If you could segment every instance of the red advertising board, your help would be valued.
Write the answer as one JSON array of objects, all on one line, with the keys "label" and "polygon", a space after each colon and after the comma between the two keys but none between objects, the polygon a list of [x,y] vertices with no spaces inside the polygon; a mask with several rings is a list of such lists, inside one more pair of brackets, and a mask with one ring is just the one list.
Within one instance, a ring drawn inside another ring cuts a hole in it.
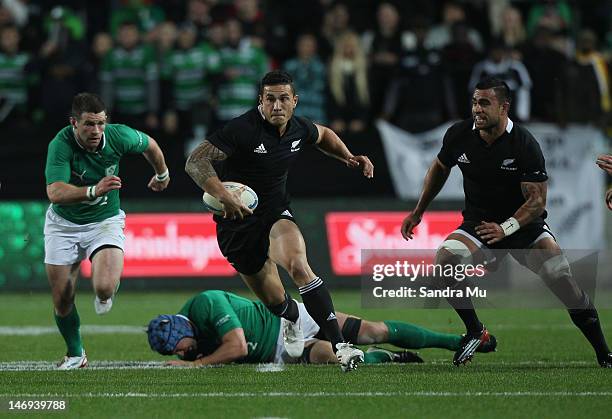
[{"label": "red advertising board", "polygon": [[[122,277],[217,276],[231,276],[237,274],[232,266],[228,263],[219,250],[216,238],[215,223],[210,214],[165,213],[145,214],[131,213],[126,216],[125,238],[125,257],[124,268]],[[89,277],[91,273],[91,265],[87,259],[82,265],[82,274]]]},{"label": "red advertising board", "polygon": [[335,212],[326,214],[326,226],[332,266],[332,271],[338,275],[361,275],[361,251],[369,249],[377,250],[390,249],[436,249],[445,238],[460,225],[462,220],[461,211],[452,212],[430,212],[425,214],[421,222],[415,230],[412,241],[405,241],[401,235],[400,230],[402,222],[407,213],[403,212]]}]

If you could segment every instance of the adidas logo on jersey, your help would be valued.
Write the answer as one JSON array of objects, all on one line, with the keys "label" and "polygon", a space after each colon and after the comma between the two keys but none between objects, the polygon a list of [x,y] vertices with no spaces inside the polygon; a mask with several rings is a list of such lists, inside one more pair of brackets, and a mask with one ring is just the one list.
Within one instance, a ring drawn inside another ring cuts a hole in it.
[{"label": "adidas logo on jersey", "polygon": [[336,313],[331,312],[327,318],[327,321],[336,320],[337,318],[335,314]]},{"label": "adidas logo on jersey", "polygon": [[460,163],[470,163],[470,161],[467,157],[465,153],[463,153],[458,159],[457,161]]},{"label": "adidas logo on jersey", "polygon": [[267,153],[267,151],[262,142],[260,145],[253,150],[254,153],[265,154]]},{"label": "adidas logo on jersey", "polygon": [[284,210],[281,214],[281,215],[286,216],[293,217],[289,210]]}]

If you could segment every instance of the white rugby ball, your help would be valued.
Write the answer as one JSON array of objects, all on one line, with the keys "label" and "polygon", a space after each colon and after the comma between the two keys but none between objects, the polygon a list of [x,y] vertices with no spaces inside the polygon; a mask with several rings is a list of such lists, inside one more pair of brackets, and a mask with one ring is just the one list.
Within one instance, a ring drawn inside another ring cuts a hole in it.
[{"label": "white rugby ball", "polygon": [[[230,191],[238,190],[242,188],[242,192],[240,198],[243,204],[253,211],[258,206],[258,197],[254,190],[248,186],[237,182],[226,181],[222,182],[225,188]],[[202,197],[205,208],[212,213],[219,215],[223,215],[224,211],[224,206],[220,201],[209,193],[205,192]]]}]

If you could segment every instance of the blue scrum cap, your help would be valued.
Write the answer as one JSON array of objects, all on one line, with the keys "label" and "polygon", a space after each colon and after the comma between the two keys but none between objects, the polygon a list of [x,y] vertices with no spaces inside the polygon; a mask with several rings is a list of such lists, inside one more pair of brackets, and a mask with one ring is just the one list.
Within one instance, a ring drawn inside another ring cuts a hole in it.
[{"label": "blue scrum cap", "polygon": [[188,319],[181,315],[161,315],[150,321],[147,329],[148,341],[152,350],[164,355],[171,355],[176,347],[177,343],[182,339],[186,337],[194,337],[194,331]]}]

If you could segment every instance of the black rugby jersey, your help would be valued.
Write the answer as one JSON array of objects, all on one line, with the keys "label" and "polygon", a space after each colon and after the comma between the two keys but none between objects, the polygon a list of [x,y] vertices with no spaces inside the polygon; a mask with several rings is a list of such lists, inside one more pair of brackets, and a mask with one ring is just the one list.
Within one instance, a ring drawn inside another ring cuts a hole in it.
[{"label": "black rugby jersey", "polygon": [[[508,120],[506,131],[489,146],[481,137],[478,130],[474,129],[473,119],[467,119],[451,126],[446,132],[438,158],[449,169],[457,164],[462,173],[465,198],[465,207],[463,211],[464,220],[477,222],[484,221],[502,222],[513,215],[526,201],[520,187],[520,182],[543,182],[547,180],[544,157],[538,143],[530,132]],[[546,219],[546,210],[539,219]]]},{"label": "black rugby jersey", "polygon": [[287,128],[284,134],[280,136],[277,128],[265,120],[257,108],[255,108],[229,122],[221,129],[215,133],[207,140],[229,156],[219,166],[217,170],[220,180],[240,182],[252,188],[258,195],[259,203],[254,213],[262,216],[266,211],[288,207],[290,200],[289,195],[286,189],[286,180],[290,166],[305,146],[316,143],[318,136],[318,130],[312,122],[304,118],[293,116],[288,122]]}]

